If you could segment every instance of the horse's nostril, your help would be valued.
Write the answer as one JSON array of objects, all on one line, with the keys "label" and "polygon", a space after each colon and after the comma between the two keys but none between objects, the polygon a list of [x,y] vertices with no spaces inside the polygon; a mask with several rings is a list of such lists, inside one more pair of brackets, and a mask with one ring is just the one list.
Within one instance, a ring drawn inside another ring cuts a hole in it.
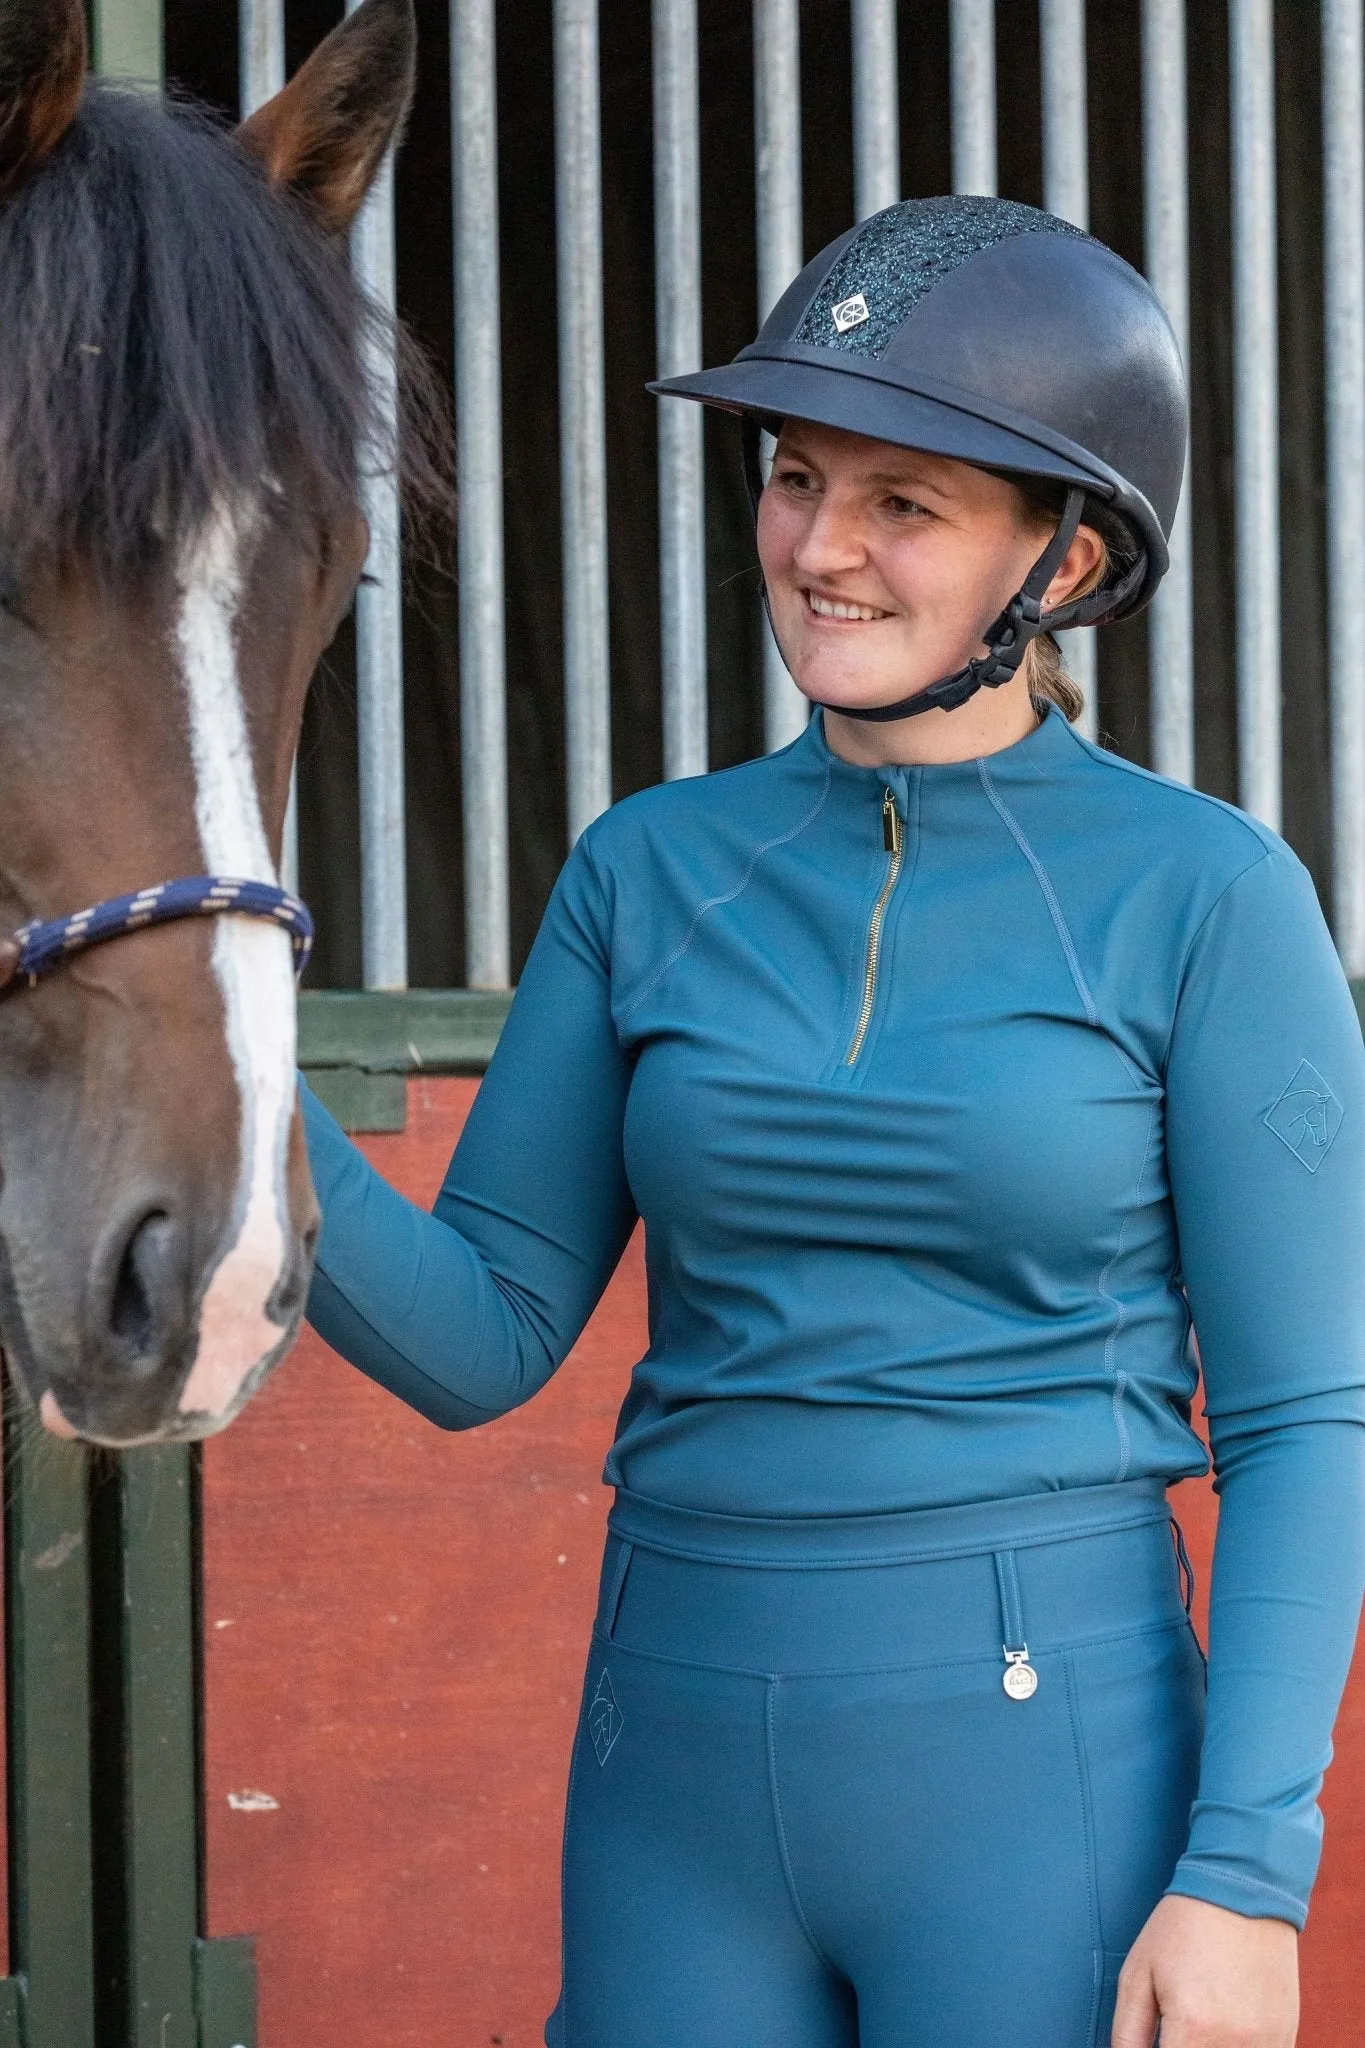
[{"label": "horse's nostril", "polygon": [[117,1272],[110,1305],[109,1326],[122,1351],[134,1365],[140,1363],[157,1350],[159,1303],[165,1303],[167,1274],[172,1262],[174,1228],[169,1217],[160,1212],[145,1217],[128,1241]]}]

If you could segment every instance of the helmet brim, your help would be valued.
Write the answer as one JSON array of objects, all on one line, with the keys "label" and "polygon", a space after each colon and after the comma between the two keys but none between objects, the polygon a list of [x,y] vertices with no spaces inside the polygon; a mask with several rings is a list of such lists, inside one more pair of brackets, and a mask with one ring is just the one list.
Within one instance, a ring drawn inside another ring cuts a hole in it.
[{"label": "helmet brim", "polygon": [[942,396],[910,389],[842,362],[836,366],[747,353],[723,367],[651,381],[647,388],[656,395],[690,399],[739,414],[801,419],[994,469],[1079,485],[1110,506],[1129,524],[1148,555],[1149,575],[1115,617],[1139,610],[1167,566],[1166,543],[1152,509],[1103,464],[1054,435],[1048,442]]}]

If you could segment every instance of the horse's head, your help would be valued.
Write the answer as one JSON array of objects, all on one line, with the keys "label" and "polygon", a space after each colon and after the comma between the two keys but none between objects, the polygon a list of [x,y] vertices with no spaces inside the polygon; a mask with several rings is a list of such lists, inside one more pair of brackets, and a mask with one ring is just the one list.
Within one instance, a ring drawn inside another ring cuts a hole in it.
[{"label": "horse's head", "polygon": [[[350,281],[343,240],[407,108],[413,69],[412,0],[370,0],[320,47],[287,89],[234,135],[193,111],[87,82],[82,0],[0,0],[0,932],[186,874],[211,873],[275,881],[294,749],[309,676],[350,602],[368,547],[357,495],[357,450],[383,441],[365,380],[362,349],[376,319]],[[0,999],[0,1342],[49,1427],[113,1444],[204,1435],[226,1422],[292,1341],[307,1293],[318,1217],[296,1110],[293,965],[287,933],[263,922],[228,916],[136,932]]]}]

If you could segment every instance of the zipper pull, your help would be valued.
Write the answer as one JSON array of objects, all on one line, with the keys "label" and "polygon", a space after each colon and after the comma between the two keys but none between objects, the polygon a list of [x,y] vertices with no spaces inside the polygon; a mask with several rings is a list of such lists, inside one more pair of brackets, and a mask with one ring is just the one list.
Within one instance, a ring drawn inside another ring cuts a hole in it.
[{"label": "zipper pull", "polygon": [[888,786],[884,792],[882,811],[884,846],[887,853],[894,854],[900,852],[902,828],[900,816],[895,806],[894,794]]}]

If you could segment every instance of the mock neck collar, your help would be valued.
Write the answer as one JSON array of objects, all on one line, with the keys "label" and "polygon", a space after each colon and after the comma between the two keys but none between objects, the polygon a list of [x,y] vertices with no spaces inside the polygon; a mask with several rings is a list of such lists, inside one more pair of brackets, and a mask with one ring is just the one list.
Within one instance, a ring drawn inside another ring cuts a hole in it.
[{"label": "mock neck collar", "polygon": [[1031,779],[1043,775],[1073,754],[1075,737],[1064,714],[1052,700],[1044,700],[1044,712],[1037,726],[1007,747],[959,761],[932,763],[889,763],[872,766],[848,762],[830,746],[824,730],[825,710],[817,705],[795,747],[822,770],[863,783],[920,778],[939,783],[978,779],[978,762],[984,761],[991,777],[1007,780],[1020,774]]}]

